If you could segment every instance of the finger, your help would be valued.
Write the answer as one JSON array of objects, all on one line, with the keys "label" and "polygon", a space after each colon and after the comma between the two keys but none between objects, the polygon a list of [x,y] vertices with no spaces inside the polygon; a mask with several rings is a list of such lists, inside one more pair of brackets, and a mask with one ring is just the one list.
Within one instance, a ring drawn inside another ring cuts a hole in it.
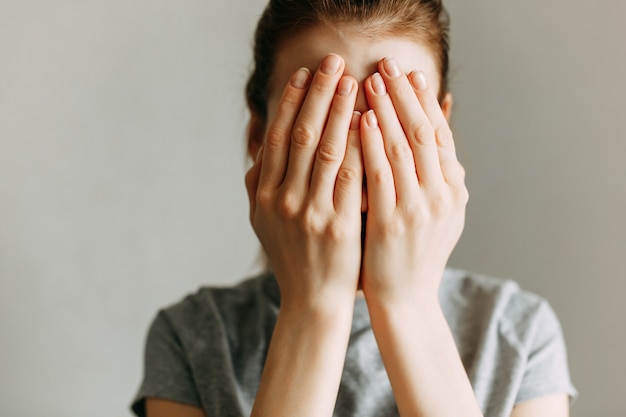
[{"label": "finger", "polygon": [[385,146],[382,135],[375,112],[370,110],[361,117],[361,142],[365,175],[367,184],[368,212],[368,216],[373,217],[386,217],[392,213],[396,207],[396,193],[392,169],[385,153]]},{"label": "finger", "polygon": [[265,144],[262,156],[264,162],[259,181],[262,187],[272,189],[276,188],[283,182],[286,172],[292,128],[305,98],[311,75],[307,68],[301,68],[294,73],[285,89],[279,102],[275,118],[270,123],[265,139]]},{"label": "finger", "polygon": [[254,217],[256,210],[256,200],[257,192],[259,181],[262,165],[262,159],[263,147],[262,145],[258,152],[253,165],[246,174],[245,179],[245,183],[249,201],[249,211],[250,223],[254,226]]},{"label": "finger", "polygon": [[409,79],[420,102],[434,129],[440,166],[444,180],[449,183],[463,183],[465,173],[457,158],[453,136],[447,120],[443,113],[435,92],[429,86],[425,74],[421,71],[414,71],[409,74]]},{"label": "finger", "polygon": [[363,182],[363,167],[361,145],[359,129],[361,114],[354,110],[352,117],[347,138],[345,156],[339,169],[334,182],[334,193],[333,197],[336,212],[340,214],[350,215],[352,214],[356,215],[360,214]]},{"label": "finger", "polygon": [[307,94],[293,127],[289,152],[289,158],[285,180],[285,184],[292,193],[297,194],[308,191],[310,184],[311,174],[315,156],[336,89],[344,67],[344,59],[332,53],[325,58],[313,78]]},{"label": "finger", "polygon": [[311,198],[315,201],[320,201],[332,203],[339,169],[346,156],[347,142],[352,120],[354,116],[354,107],[356,99],[357,85],[355,80],[350,77],[343,77],[340,81],[328,115],[328,119],[317,150],[311,177]]},{"label": "finger", "polygon": [[368,101],[374,111],[379,123],[384,145],[384,151],[392,169],[398,204],[406,203],[411,204],[416,198],[419,186],[413,154],[410,146],[390,97],[386,89],[385,84],[380,74],[376,73],[365,81],[365,89]]},{"label": "finger", "polygon": [[395,59],[385,58],[379,65],[384,80],[404,131],[412,148],[414,161],[420,186],[437,186],[443,182],[438,156],[435,134],[431,121],[419,101],[411,84],[405,75],[401,72]]}]

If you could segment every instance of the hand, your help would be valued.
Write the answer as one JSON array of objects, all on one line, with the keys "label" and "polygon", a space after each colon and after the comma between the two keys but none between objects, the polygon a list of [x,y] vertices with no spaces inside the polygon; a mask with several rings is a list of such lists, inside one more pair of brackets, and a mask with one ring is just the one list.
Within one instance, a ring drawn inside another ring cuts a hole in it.
[{"label": "hand", "polygon": [[363,115],[361,125],[362,146],[368,194],[368,207],[362,273],[362,285],[366,298],[397,302],[402,300],[412,303],[425,297],[436,301],[438,287],[448,259],[462,232],[468,195],[464,182],[464,171],[457,159],[452,135],[433,90],[428,87],[423,72],[413,72],[407,76],[400,72],[394,59],[384,59],[379,64],[379,72],[368,78],[365,86],[368,102],[372,110]]},{"label": "hand", "polygon": [[278,282],[281,294],[281,308],[292,306],[338,301],[343,296],[354,298],[358,282],[361,258],[361,194],[363,175],[358,127],[359,115],[354,112],[358,84],[353,78],[342,75],[345,67],[343,59],[336,55],[328,55],[311,79],[308,69],[300,69],[292,77],[281,98],[276,115],[269,125],[263,146],[255,163],[245,177],[250,203],[250,217],[252,225],[267,254]]}]

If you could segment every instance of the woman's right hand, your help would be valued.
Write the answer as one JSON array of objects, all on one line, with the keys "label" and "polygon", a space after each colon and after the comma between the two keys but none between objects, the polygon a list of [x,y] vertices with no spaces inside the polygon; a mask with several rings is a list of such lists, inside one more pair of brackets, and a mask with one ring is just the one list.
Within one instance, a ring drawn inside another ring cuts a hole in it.
[{"label": "woman's right hand", "polygon": [[281,296],[281,308],[312,306],[322,307],[331,303],[342,303],[346,297],[354,298],[357,288],[361,263],[361,205],[363,170],[358,126],[360,117],[354,110],[358,87],[355,79],[343,75],[345,64],[341,57],[331,54],[324,59],[313,77],[306,68],[299,69],[291,78],[282,95],[275,117],[269,121],[263,145],[255,162],[246,175],[246,185],[250,202],[250,218],[253,227],[266,252],[279,285]]}]

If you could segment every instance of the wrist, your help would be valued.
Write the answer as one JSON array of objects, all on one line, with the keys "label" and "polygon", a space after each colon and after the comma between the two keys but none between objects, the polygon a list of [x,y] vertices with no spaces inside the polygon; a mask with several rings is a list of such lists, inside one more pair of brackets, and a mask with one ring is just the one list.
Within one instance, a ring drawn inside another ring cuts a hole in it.
[{"label": "wrist", "polygon": [[402,280],[393,285],[368,285],[364,283],[363,288],[363,292],[369,306],[380,308],[393,308],[397,307],[408,308],[419,307],[420,309],[431,308],[439,303],[439,285],[440,279],[418,279]]},{"label": "wrist", "polygon": [[280,293],[280,308],[291,313],[298,314],[306,313],[320,315],[325,312],[333,312],[340,313],[343,309],[353,311],[358,285],[358,271],[353,279],[347,279],[343,277],[313,276],[301,275],[294,280],[290,275],[287,279],[285,275],[280,276],[275,273]]},{"label": "wrist", "polygon": [[324,295],[319,293],[315,296],[299,297],[285,297],[281,296],[279,315],[279,319],[291,321],[297,323],[304,320],[308,322],[316,322],[330,324],[334,322],[351,322],[356,296],[356,289],[351,292],[334,292]]},{"label": "wrist", "polygon": [[333,351],[344,352],[349,338],[354,309],[353,304],[332,306],[318,304],[314,305],[306,304],[281,306],[277,318],[274,334],[282,333],[288,342],[284,345],[293,347],[296,341],[307,341],[308,348],[315,349],[319,355],[322,350],[330,347]]},{"label": "wrist", "polygon": [[430,289],[423,289],[412,291],[407,290],[399,293],[365,293],[365,297],[371,316],[383,317],[388,320],[403,319],[410,317],[418,319],[422,317],[430,317],[441,312],[441,307],[438,295],[438,289],[434,288]]}]

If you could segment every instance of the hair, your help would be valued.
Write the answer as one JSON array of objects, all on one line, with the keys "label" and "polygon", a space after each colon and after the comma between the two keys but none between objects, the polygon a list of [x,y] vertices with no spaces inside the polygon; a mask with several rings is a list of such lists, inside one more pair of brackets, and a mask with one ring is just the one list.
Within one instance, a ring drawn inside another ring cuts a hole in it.
[{"label": "hair", "polygon": [[264,121],[267,117],[267,105],[270,80],[277,52],[283,43],[292,36],[308,28],[318,25],[330,25],[343,24],[351,26],[372,37],[392,35],[408,38],[422,43],[428,47],[434,55],[440,76],[439,101],[443,99],[448,90],[449,52],[449,16],[443,5],[441,0],[270,0],[259,20],[254,39],[254,67],[246,86],[246,100],[250,110]]}]

